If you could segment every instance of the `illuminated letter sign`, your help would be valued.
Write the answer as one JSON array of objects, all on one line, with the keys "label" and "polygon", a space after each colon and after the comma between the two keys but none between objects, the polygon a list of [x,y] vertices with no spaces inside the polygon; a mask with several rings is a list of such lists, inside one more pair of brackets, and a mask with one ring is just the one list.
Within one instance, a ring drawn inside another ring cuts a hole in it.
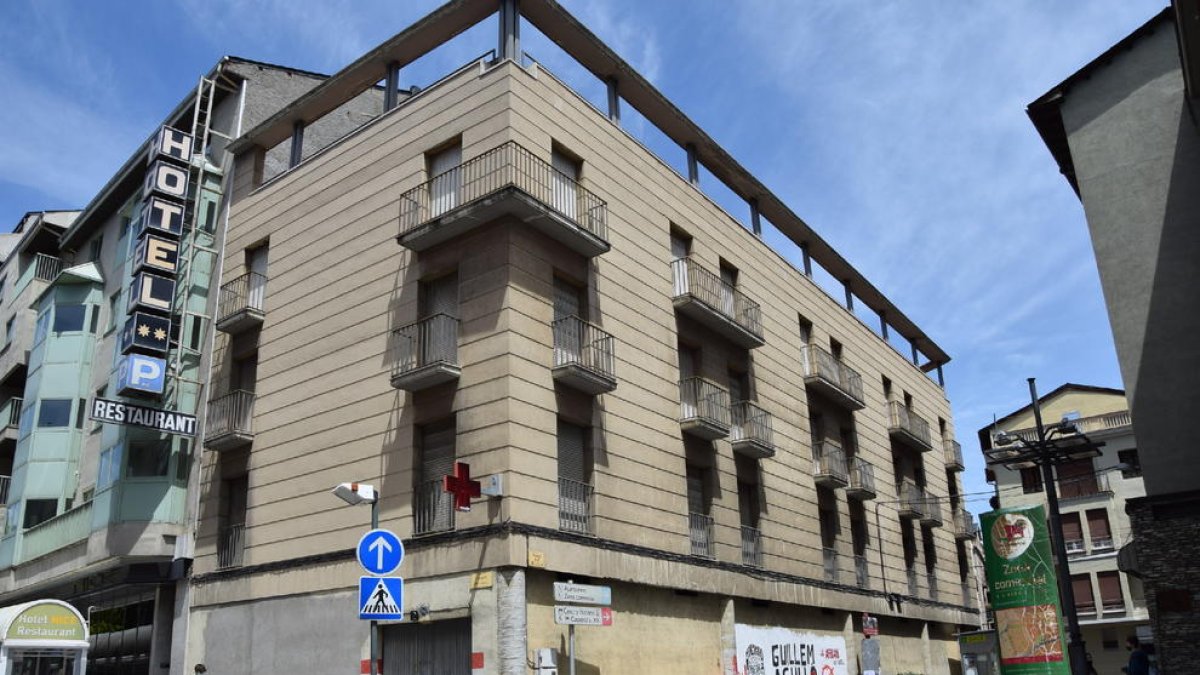
[{"label": "illuminated letter sign", "polygon": [[152,142],[149,159],[152,161],[160,157],[168,158],[188,164],[192,159],[193,136],[176,129],[164,126],[159,131]]},{"label": "illuminated letter sign", "polygon": [[150,196],[143,205],[141,223],[141,233],[153,233],[178,238],[182,233],[184,209],[184,205],[154,196]]},{"label": "illuminated letter sign", "polygon": [[117,387],[119,395],[160,395],[164,392],[165,383],[166,363],[164,359],[138,354],[130,354],[122,357],[118,373]]},{"label": "illuminated letter sign", "polygon": [[171,320],[167,318],[139,312],[135,312],[126,322],[121,338],[121,352],[127,354],[133,351],[155,354],[166,354],[171,336]]},{"label": "illuminated letter sign", "polygon": [[189,175],[187,169],[164,161],[158,161],[149,166],[144,187],[145,194],[160,194],[169,198],[182,199],[186,198],[188,190]]},{"label": "illuminated letter sign", "polygon": [[167,274],[175,274],[178,267],[178,255],[179,243],[148,234],[146,234],[139,242],[135,251],[134,262],[134,272],[146,269]]},{"label": "illuminated letter sign", "polygon": [[133,312],[139,310],[143,310],[162,313],[169,313],[174,299],[175,285],[174,280],[143,272],[135,275],[131,287],[128,311]]}]

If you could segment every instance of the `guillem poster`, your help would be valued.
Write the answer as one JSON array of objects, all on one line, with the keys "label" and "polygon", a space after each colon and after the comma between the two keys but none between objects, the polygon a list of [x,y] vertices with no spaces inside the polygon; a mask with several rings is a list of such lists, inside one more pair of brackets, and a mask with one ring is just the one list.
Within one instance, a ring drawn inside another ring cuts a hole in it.
[{"label": "guillem poster", "polygon": [[986,577],[995,614],[1002,675],[1070,675],[1059,596],[1044,506],[1038,506],[999,510],[980,515],[984,538]]}]

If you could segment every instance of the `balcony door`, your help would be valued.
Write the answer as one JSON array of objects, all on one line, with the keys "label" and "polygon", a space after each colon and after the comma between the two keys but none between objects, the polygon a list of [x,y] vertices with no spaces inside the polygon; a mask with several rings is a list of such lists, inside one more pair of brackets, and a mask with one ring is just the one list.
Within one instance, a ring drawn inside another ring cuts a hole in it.
[{"label": "balcony door", "polygon": [[424,325],[425,333],[419,339],[419,364],[430,364],[438,362],[455,362],[457,342],[457,323],[444,317],[456,319],[459,313],[458,282],[457,273],[453,273],[420,283],[420,307],[422,319],[432,319]]},{"label": "balcony door", "polygon": [[690,254],[691,239],[682,233],[672,232],[670,241],[673,277],[673,295],[677,297],[689,293],[688,273],[686,260]]},{"label": "balcony door", "polygon": [[681,419],[693,419],[698,416],[697,403],[698,392],[693,383],[687,382],[697,374],[700,356],[699,350],[682,344],[678,344],[678,353],[680,380],[688,383],[681,386]]},{"label": "balcony door", "polygon": [[1062,464],[1056,467],[1058,484],[1060,497],[1067,499],[1083,497],[1095,494],[1099,491],[1098,480],[1094,470],[1092,459],[1083,459]]},{"label": "balcony door", "polygon": [[736,317],[735,309],[735,290],[737,282],[738,271],[734,268],[726,264],[722,263],[720,267],[720,275],[721,279],[720,294],[721,311],[727,316],[732,317]]},{"label": "balcony door", "polygon": [[248,286],[247,307],[254,309],[263,310],[266,289],[268,260],[268,246],[265,244],[246,251],[246,264],[250,274]]},{"label": "balcony door", "polygon": [[553,292],[553,307],[555,328],[558,338],[555,342],[556,364],[581,362],[583,347],[583,325],[576,321],[563,321],[572,317],[584,318],[584,289],[555,276]]},{"label": "balcony door", "polygon": [[417,532],[433,532],[453,529],[453,496],[442,489],[442,478],[452,473],[455,456],[456,428],[454,418],[422,427],[420,431],[420,458],[419,471],[420,481],[417,487]]},{"label": "balcony door", "polygon": [[589,499],[588,470],[586,452],[586,428],[559,420],[557,426],[557,447],[560,517],[560,525],[567,530],[581,532],[589,532]]},{"label": "balcony door", "polygon": [[579,165],[577,161],[556,150],[551,155],[553,195],[553,207],[573,220],[577,219]]},{"label": "balcony door", "polygon": [[458,206],[460,188],[462,181],[461,171],[462,157],[462,144],[456,144],[429,155],[427,160],[430,179],[430,201],[431,217],[436,217]]}]

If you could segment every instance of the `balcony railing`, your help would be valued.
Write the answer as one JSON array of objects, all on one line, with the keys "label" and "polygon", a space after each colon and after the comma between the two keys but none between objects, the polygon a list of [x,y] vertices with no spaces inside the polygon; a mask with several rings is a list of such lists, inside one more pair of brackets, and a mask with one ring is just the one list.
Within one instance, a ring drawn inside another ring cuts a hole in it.
[{"label": "balcony railing", "polygon": [[859,410],[866,406],[861,375],[828,351],[815,345],[808,345],[802,348],[802,360],[805,383],[819,390],[829,398],[850,410]]},{"label": "balcony railing", "polygon": [[27,529],[23,533],[23,541],[21,557],[22,561],[31,560],[73,544],[87,539],[91,531],[92,517],[92,501],[83,504]]},{"label": "balcony railing", "polygon": [[904,479],[900,486],[900,494],[899,515],[903,518],[921,518],[923,515],[926,501],[923,489],[910,479]]},{"label": "balcony railing", "polygon": [[1058,481],[1058,496],[1061,501],[1067,501],[1085,499],[1099,495],[1106,495],[1111,493],[1107,473],[1096,473]]},{"label": "balcony railing", "polygon": [[221,569],[242,566],[244,557],[245,539],[245,529],[244,524],[234,524],[222,528],[218,534],[217,549],[217,567]]},{"label": "balcony railing", "polygon": [[974,539],[979,532],[979,528],[974,519],[973,515],[965,509],[959,508],[954,515],[955,520],[954,525],[956,538],[960,540],[967,540]]},{"label": "balcony railing", "polygon": [[[1097,433],[1132,426],[1131,414],[1127,411],[1120,411],[1071,420],[1077,430],[1083,433]],[[1037,441],[1037,433],[1036,428],[1026,428],[1008,432],[1008,434],[1017,436],[1026,441],[1032,442]]]},{"label": "balcony railing", "polygon": [[558,481],[559,497],[559,530],[585,534],[594,534],[592,523],[593,485],[560,477]]},{"label": "balcony railing", "polygon": [[556,320],[552,324],[554,343],[554,358],[552,374],[554,379],[583,392],[594,395],[613,391],[616,387],[614,348],[612,336],[598,327],[574,315]]},{"label": "balcony railing", "polygon": [[254,393],[246,390],[236,390],[210,401],[206,421],[205,446],[214,450],[223,450],[233,448],[250,443],[254,439],[253,424],[253,412],[255,397]]},{"label": "balcony railing", "polygon": [[684,431],[707,440],[714,440],[728,435],[731,428],[731,415],[728,391],[711,381],[698,377],[690,377],[680,381],[680,397],[681,407],[680,418],[681,426]]},{"label": "balcony railing", "polygon": [[864,589],[868,589],[871,585],[870,580],[868,558],[864,555],[854,555],[855,577],[857,586]]},{"label": "balcony railing", "polygon": [[762,550],[761,533],[759,529],[747,526],[741,526],[741,537],[742,559],[743,564],[758,567],[762,567]]},{"label": "balcony railing", "polygon": [[826,581],[835,583],[839,582],[839,554],[835,549],[827,548],[823,548],[822,553],[824,577]]},{"label": "balcony railing", "polygon": [[715,558],[715,547],[713,527],[713,517],[698,513],[688,513],[689,533],[691,554],[710,559]]},{"label": "balcony railing", "polygon": [[926,492],[925,499],[925,503],[923,507],[923,512],[920,518],[923,525],[930,527],[940,527],[943,525],[942,506],[939,498]]},{"label": "balcony railing", "polygon": [[13,397],[8,400],[0,410],[0,421],[4,426],[0,428],[0,438],[7,440],[15,440],[19,429],[19,424],[23,403],[23,398]]},{"label": "balcony railing", "polygon": [[393,331],[391,346],[391,383],[393,387],[408,391],[417,391],[457,379],[462,374],[457,352],[459,328],[459,320],[447,314],[439,313]]},{"label": "balcony railing", "polygon": [[900,401],[891,401],[889,405],[889,434],[914,448],[921,451],[928,451],[933,449],[928,421],[906,408]]},{"label": "balcony railing", "polygon": [[400,206],[398,242],[410,250],[421,251],[461,235],[503,214],[511,214],[581,254],[591,258],[608,251],[606,202],[574,180],[517,143],[510,141],[465,162],[400,195]]},{"label": "balcony railing", "polygon": [[32,265],[34,268],[34,278],[43,281],[53,282],[62,271],[64,264],[62,259],[52,256],[40,253],[36,255]]},{"label": "balcony railing", "polygon": [[1086,551],[1085,543],[1083,539],[1064,539],[1064,545],[1068,555],[1083,555]]},{"label": "balcony railing", "polygon": [[772,457],[775,453],[771,414],[750,400],[733,403],[732,411],[732,423],[730,438],[733,450],[749,457],[760,459]]},{"label": "balcony railing", "polygon": [[832,489],[844,487],[848,484],[849,478],[844,450],[836,444],[829,441],[817,442],[815,449],[816,456],[814,460],[814,479],[817,484]]},{"label": "balcony railing", "polygon": [[718,275],[688,257],[672,261],[673,289],[673,304],[678,310],[712,329],[742,347],[750,349],[762,346],[765,342],[759,305],[750,299]]},{"label": "balcony railing", "polygon": [[932,600],[938,600],[939,596],[939,591],[938,580],[936,572],[931,571],[926,573],[926,589],[928,594],[928,598]]},{"label": "balcony railing", "polygon": [[1114,540],[1112,536],[1103,536],[1105,537],[1092,536],[1091,541],[1092,546],[1091,547],[1093,552],[1103,552],[1115,550]]},{"label": "balcony railing", "polygon": [[960,443],[952,439],[946,439],[943,443],[944,447],[945,461],[947,469],[954,471],[963,471],[965,467],[962,451]]},{"label": "balcony railing", "polygon": [[414,488],[414,504],[413,508],[414,518],[413,534],[418,535],[455,530],[455,512],[453,504],[453,495],[444,491],[442,478],[421,483]]},{"label": "balcony railing", "polygon": [[237,277],[221,286],[219,294],[218,317],[215,325],[217,329],[230,334],[236,334],[261,325],[265,316],[265,298],[267,279],[264,275],[251,272]]},{"label": "balcony railing", "polygon": [[1116,598],[1112,599],[1103,599],[1101,602],[1101,608],[1104,613],[1118,613],[1126,611],[1126,605],[1123,598]]},{"label": "balcony railing", "polygon": [[906,575],[907,589],[909,595],[915,597],[919,596],[920,592],[919,576],[917,570],[912,568],[906,568]]},{"label": "balcony railing", "polygon": [[5,476],[0,476],[0,506],[7,505],[8,501],[8,496],[11,483],[11,476],[3,475]]},{"label": "balcony railing", "polygon": [[1080,601],[1076,600],[1076,612],[1080,615],[1095,615],[1097,612],[1096,602],[1092,601]]},{"label": "balcony railing", "polygon": [[849,468],[850,472],[849,481],[846,492],[848,496],[862,500],[874,499],[877,495],[873,465],[860,457],[855,457],[851,459]]}]

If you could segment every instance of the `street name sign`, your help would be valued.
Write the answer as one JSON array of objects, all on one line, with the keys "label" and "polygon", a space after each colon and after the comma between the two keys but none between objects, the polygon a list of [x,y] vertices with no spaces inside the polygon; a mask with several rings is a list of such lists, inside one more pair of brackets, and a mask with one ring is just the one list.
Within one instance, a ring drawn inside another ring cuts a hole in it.
[{"label": "street name sign", "polygon": [[359,594],[359,618],[366,620],[403,620],[403,579],[399,577],[360,577]]},{"label": "street name sign", "polygon": [[611,626],[613,621],[613,611],[607,607],[584,607],[556,605],[554,609],[556,625],[578,625]]},{"label": "street name sign", "polygon": [[373,529],[364,534],[357,545],[357,559],[364,570],[370,574],[381,576],[390,574],[398,568],[404,556],[404,547],[398,536],[386,529]]},{"label": "street name sign", "polygon": [[611,605],[611,588],[606,586],[588,585],[559,582],[555,582],[553,586],[555,602],[561,602],[596,605]]}]

